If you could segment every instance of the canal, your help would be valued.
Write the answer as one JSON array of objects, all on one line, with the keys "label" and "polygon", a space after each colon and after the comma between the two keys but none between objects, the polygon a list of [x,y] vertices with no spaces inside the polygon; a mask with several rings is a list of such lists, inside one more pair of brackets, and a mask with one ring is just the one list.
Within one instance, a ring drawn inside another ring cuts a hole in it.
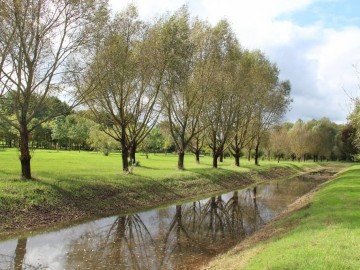
[{"label": "canal", "polygon": [[313,173],[285,180],[272,181],[242,189],[183,204],[177,204],[133,214],[113,216],[75,225],[49,232],[44,232],[33,236],[16,238],[0,242],[0,269],[161,269],[197,269],[218,254],[228,250],[243,239],[253,233],[276,216],[295,200],[326,180],[330,176],[317,173]]}]

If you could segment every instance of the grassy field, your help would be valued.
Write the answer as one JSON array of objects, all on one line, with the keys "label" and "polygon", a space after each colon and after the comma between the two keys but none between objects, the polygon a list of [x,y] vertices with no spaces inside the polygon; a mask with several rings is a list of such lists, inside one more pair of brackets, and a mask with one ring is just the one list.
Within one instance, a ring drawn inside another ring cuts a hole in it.
[{"label": "grassy field", "polygon": [[254,236],[253,239],[258,239],[258,243],[246,244],[241,244],[226,254],[213,261],[206,269],[360,269],[360,165],[354,165],[341,174],[333,181],[327,184],[317,192],[304,204],[302,209],[281,219],[267,227],[260,233],[264,236],[266,232],[276,231],[275,235],[264,242],[262,238]]},{"label": "grassy field", "polygon": [[203,157],[200,164],[196,164],[194,157],[190,155],[185,157],[185,171],[176,170],[177,160],[177,155],[150,154],[148,160],[141,154],[136,155],[141,167],[135,167],[132,174],[124,174],[121,170],[121,155],[113,154],[107,157],[99,153],[89,152],[36,150],[32,155],[32,173],[35,180],[29,181],[20,181],[20,164],[17,150],[13,149],[0,150],[0,234],[20,230],[27,230],[46,225],[92,217],[132,211],[197,196],[248,185],[254,182],[263,180],[291,175],[303,170],[320,166],[312,162],[304,163],[283,162],[279,164],[275,162],[262,161],[260,166],[254,166],[252,161],[242,160],[242,167],[238,168],[233,165],[233,159],[225,159],[223,163],[219,163],[219,169],[211,168],[212,161],[210,157]]}]

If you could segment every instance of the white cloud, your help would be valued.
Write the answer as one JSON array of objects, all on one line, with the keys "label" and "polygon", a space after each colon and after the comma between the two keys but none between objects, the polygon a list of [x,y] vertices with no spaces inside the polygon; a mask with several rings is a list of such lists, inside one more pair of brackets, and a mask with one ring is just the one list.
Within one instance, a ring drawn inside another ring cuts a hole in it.
[{"label": "white cloud", "polygon": [[[242,46],[251,49],[261,49],[274,62],[278,64],[281,71],[281,78],[291,80],[294,103],[292,111],[287,115],[288,120],[294,121],[299,118],[309,119],[327,116],[332,120],[338,122],[345,121],[348,113],[347,105],[348,97],[344,94],[344,89],[350,92],[356,91],[358,79],[353,64],[360,64],[360,27],[351,26],[340,29],[326,29],[320,19],[312,25],[301,26],[288,19],[280,19],[285,15],[294,14],[300,11],[305,11],[313,4],[323,0],[299,0],[295,1],[281,0],[264,1],[266,0],[240,1],[222,0],[221,2],[213,0],[188,1],[189,9],[193,16],[197,16],[208,21],[213,24],[224,18],[229,20]],[[148,19],[160,15],[167,11],[174,11],[188,2],[181,0],[163,0],[157,1],[139,0],[134,3],[138,6],[140,17]],[[126,6],[130,1],[120,1],[110,0],[114,8],[118,10]]]}]

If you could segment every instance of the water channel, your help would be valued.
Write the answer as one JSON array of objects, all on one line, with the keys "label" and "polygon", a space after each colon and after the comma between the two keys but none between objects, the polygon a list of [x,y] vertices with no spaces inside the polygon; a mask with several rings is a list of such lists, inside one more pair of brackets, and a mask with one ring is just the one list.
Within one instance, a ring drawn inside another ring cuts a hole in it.
[{"label": "water channel", "polygon": [[197,269],[216,255],[227,250],[255,231],[277,215],[300,196],[308,192],[321,182],[325,181],[326,177],[318,177],[313,174],[286,180],[274,181],[192,202],[147,211],[129,215],[112,216],[61,229],[56,231],[48,232],[25,238],[0,241],[0,269],[145,269]]}]

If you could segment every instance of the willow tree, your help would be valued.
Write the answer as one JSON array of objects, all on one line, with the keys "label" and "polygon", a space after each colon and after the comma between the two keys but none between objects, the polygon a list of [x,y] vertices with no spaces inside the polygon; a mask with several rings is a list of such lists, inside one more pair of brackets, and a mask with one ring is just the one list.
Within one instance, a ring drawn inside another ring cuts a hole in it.
[{"label": "willow tree", "polygon": [[193,138],[204,129],[201,118],[211,75],[212,68],[209,59],[209,27],[204,23],[198,20],[191,21],[187,9],[183,7],[167,20],[164,24],[163,29],[164,39],[162,45],[166,48],[171,46],[173,53],[167,71],[167,85],[163,92],[162,104],[164,105],[164,113],[168,121],[169,129],[171,135],[174,141],[178,155],[178,169],[184,169],[184,158],[186,149]]},{"label": "willow tree", "polygon": [[122,154],[122,165],[123,171],[128,171],[129,164],[128,159],[130,149],[134,155],[137,146],[146,136],[155,124],[160,112],[157,102],[159,92],[162,86],[166,63],[170,49],[164,50],[157,43],[157,29],[139,19],[136,8],[131,4],[123,11],[117,14],[113,20],[108,22],[108,29],[102,40],[86,76],[78,89],[80,93],[87,92],[84,99],[86,104],[92,112],[95,120],[100,124],[103,131],[120,143]]},{"label": "willow tree", "polygon": [[256,95],[257,102],[254,106],[254,116],[252,122],[252,130],[254,138],[255,152],[255,165],[259,165],[258,159],[259,155],[259,147],[263,136],[272,126],[281,120],[291,102],[290,93],[291,87],[289,81],[279,81],[279,71],[276,65],[272,63],[260,52],[255,52],[256,56],[256,60],[254,68],[254,72],[252,78],[253,81],[252,86],[253,91]]},{"label": "willow tree", "polygon": [[288,123],[280,126],[275,126],[271,131],[269,140],[270,148],[273,154],[279,163],[281,158],[285,156],[286,155],[290,155],[291,153],[289,137],[289,128],[290,130],[292,124]]},{"label": "willow tree", "polygon": [[328,118],[322,118],[318,120],[312,120],[306,123],[310,132],[310,139],[308,143],[309,145],[309,154],[312,154],[314,162],[322,161],[323,158],[330,159],[332,154],[335,143],[335,138],[338,132],[338,128],[337,128],[336,124],[332,123]]},{"label": "willow tree", "polygon": [[212,38],[211,43],[212,49],[211,56],[214,68],[208,93],[209,98],[206,103],[205,112],[208,125],[209,147],[211,148],[213,157],[213,167],[217,169],[217,159],[229,145],[234,127],[235,116],[235,112],[237,108],[236,97],[237,86],[236,71],[241,55],[241,51],[238,43],[227,21],[221,21],[212,29]]},{"label": "willow tree", "polygon": [[288,134],[289,138],[289,142],[292,153],[295,154],[295,155],[300,163],[302,156],[304,161],[306,160],[306,154],[310,152],[309,142],[311,138],[311,132],[306,125],[300,118],[299,120],[295,122],[291,129],[290,129]]},{"label": "willow tree", "polygon": [[[67,85],[62,76],[68,71],[68,63],[72,56],[79,55],[81,49],[88,45],[92,37],[87,30],[97,11],[106,7],[106,1],[55,0],[31,0],[25,1],[13,0],[11,1],[1,1],[0,22],[0,120],[7,123],[18,131],[20,136],[20,148],[21,174],[24,179],[32,179],[30,162],[31,158],[29,147],[29,136],[38,126],[52,118],[65,113],[62,109],[54,110],[52,114],[35,122],[33,120],[35,116],[49,99],[48,97],[66,93],[62,90]],[[3,110],[2,105],[10,95],[13,99],[13,108],[15,119]]]},{"label": "willow tree", "polygon": [[236,110],[234,111],[233,138],[229,147],[229,151],[233,156],[235,160],[235,166],[240,166],[241,150],[252,142],[253,138],[251,135],[251,124],[253,117],[254,106],[256,103],[256,95],[253,91],[251,84],[253,79],[252,76],[254,60],[254,54],[248,51],[244,51],[241,56],[235,70],[234,78],[235,80],[234,85],[236,88],[235,96]]}]

